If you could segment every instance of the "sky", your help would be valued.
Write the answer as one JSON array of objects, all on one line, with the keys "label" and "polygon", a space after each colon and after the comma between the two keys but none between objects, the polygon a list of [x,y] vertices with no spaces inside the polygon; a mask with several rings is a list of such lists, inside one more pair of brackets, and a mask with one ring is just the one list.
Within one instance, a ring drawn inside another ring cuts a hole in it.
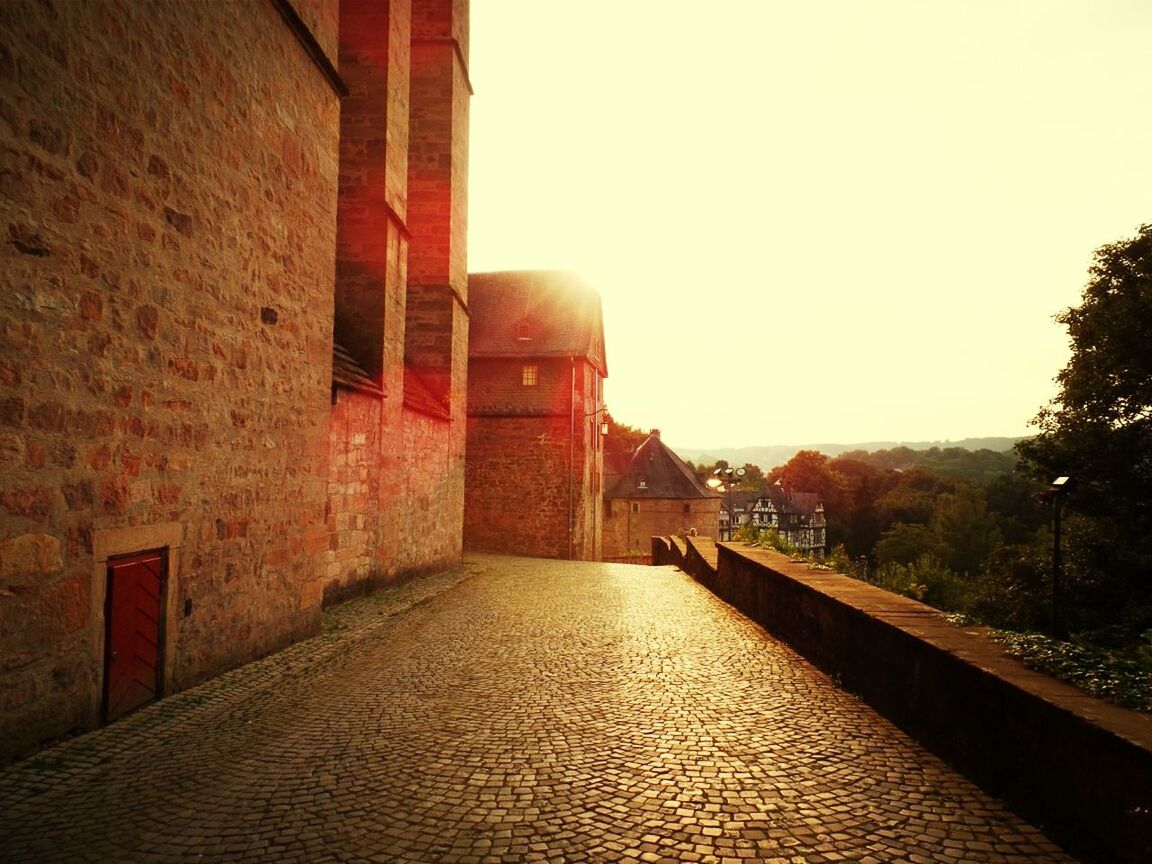
[{"label": "sky", "polygon": [[602,295],[609,371],[605,399],[615,420],[641,428],[661,428],[664,441],[685,448],[872,441],[953,441],[968,437],[1029,435],[1036,412],[1057,393],[1053,379],[1070,356],[1066,333],[1052,316],[1080,300],[1095,248],[1130,237],[1152,214],[1152,3],[1142,0],[684,0],[480,0],[471,5],[469,271],[557,268],[579,271]]}]

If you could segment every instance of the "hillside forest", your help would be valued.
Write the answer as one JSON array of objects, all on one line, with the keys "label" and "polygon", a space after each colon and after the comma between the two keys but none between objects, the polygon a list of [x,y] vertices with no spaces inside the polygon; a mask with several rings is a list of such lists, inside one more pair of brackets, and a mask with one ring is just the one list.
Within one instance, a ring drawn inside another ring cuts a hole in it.
[{"label": "hillside forest", "polygon": [[[832,458],[813,450],[800,451],[789,461],[766,472],[748,463],[741,490],[760,493],[776,482],[794,490],[819,493],[825,509],[832,567],[948,611],[965,612],[1002,628],[1030,630],[1050,628],[1051,507],[1041,499],[1045,486],[1016,472],[1017,455],[986,450],[898,448],[873,452],[854,451]],[[711,465],[691,466],[703,479],[724,461]]]},{"label": "hillside forest", "polygon": [[[1030,663],[1122,704],[1152,711],[1152,338],[1152,225],[1142,225],[1135,236],[1102,246],[1095,253],[1081,303],[1054,316],[1068,332],[1071,359],[1055,378],[1059,392],[1035,417],[1036,436],[1019,441],[1011,453],[945,447],[916,450],[905,448],[844,452],[832,458],[811,448],[767,471],[747,463],[743,489],[757,492],[778,481],[795,490],[820,493],[826,512],[830,567],[997,629],[1008,646]],[[691,467],[704,479],[726,462]],[[777,538],[747,532],[743,540],[774,544]],[[625,446],[633,429],[623,428],[620,443]]]}]

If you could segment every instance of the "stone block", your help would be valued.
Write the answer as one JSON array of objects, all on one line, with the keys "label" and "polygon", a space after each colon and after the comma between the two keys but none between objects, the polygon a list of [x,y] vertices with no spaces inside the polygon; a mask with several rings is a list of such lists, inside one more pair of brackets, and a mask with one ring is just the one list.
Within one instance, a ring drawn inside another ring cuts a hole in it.
[{"label": "stone block", "polygon": [[60,540],[54,536],[46,534],[25,534],[13,538],[0,540],[0,582],[7,584],[26,584],[40,578],[60,572],[63,566]]}]

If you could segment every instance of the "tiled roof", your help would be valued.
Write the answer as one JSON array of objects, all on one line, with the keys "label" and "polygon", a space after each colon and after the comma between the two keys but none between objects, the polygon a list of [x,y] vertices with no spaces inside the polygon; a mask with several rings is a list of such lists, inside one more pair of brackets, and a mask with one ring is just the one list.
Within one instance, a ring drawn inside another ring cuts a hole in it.
[{"label": "tiled roof", "polygon": [[334,340],[333,351],[332,384],[334,385],[365,392],[384,397],[384,391],[351,356],[348,352],[339,342]]},{"label": "tiled roof", "polygon": [[757,497],[769,499],[780,514],[792,513],[811,517],[821,503],[819,494],[812,492],[794,492],[785,488],[778,483],[768,488],[767,492]]},{"label": "tiled roof", "polygon": [[639,498],[684,499],[712,498],[716,495],[698,481],[696,476],[672,450],[662,443],[658,433],[654,431],[637,449],[628,466],[610,486],[606,485],[605,496],[609,498]]},{"label": "tiled roof", "polygon": [[474,358],[489,357],[544,357],[551,356],[587,358],[603,375],[607,376],[601,301],[596,291],[575,274],[567,271],[506,271],[469,274],[468,300],[471,316],[469,339],[469,356]]}]

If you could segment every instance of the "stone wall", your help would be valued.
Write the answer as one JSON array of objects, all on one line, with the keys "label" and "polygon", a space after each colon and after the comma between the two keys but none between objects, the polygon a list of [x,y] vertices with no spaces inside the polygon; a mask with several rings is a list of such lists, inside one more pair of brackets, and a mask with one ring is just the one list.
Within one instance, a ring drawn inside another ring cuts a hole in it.
[{"label": "stone wall", "polygon": [[[462,546],[467,339],[466,212],[468,96],[467,0],[272,0],[248,3],[16,2],[0,4],[0,213],[3,229],[0,348],[0,761],[51,737],[101,722],[108,559],[160,548],[169,560],[160,609],[162,693],[172,692],[316,631],[322,603],[407,574],[459,563]],[[333,329],[384,395],[332,387]],[[427,362],[410,335],[445,348],[437,363]],[[437,303],[432,319],[408,303],[411,294]],[[410,172],[409,138],[419,141],[419,171]],[[419,262],[420,276],[410,292],[409,253]]]},{"label": "stone wall", "polygon": [[326,605],[365,591],[388,580],[388,557],[382,554],[382,533],[381,471],[385,429],[382,416],[385,400],[371,394],[341,389],[336,392],[331,418],[330,435],[330,473],[327,510],[328,547],[325,556],[324,601]]},{"label": "stone wall", "polygon": [[481,551],[499,551],[538,557],[565,558],[569,556],[568,533],[568,488],[570,420],[568,416],[516,417],[473,416],[468,418],[468,455],[466,467],[467,506],[465,511],[464,542],[466,548]]},{"label": "stone wall", "polygon": [[[335,324],[338,337],[385,394],[338,390],[333,409],[325,596],[330,603],[416,572],[460,564],[462,544],[464,409],[467,348],[466,263],[450,259],[449,250],[465,249],[466,223],[461,215],[467,178],[467,71],[461,61],[467,46],[467,4],[445,0],[394,0],[390,3],[343,0],[340,67],[350,92],[343,103]],[[449,214],[442,220],[428,220],[429,212]],[[429,35],[430,20],[444,29]]]},{"label": "stone wall", "polygon": [[[471,362],[465,493],[464,540],[466,548],[542,557],[600,560],[602,545],[603,444],[599,429],[600,373],[586,360],[477,358]],[[537,365],[540,383],[530,388],[520,384],[524,364]]]},{"label": "stone wall", "polygon": [[604,533],[603,554],[605,559],[644,556],[650,554],[652,536],[680,535],[694,532],[698,535],[716,537],[719,527],[720,498],[697,499],[606,498],[604,504]]},{"label": "stone wall", "polygon": [[690,537],[683,548],[667,538],[652,537],[654,564],[674,563],[714,593],[763,626],[996,795],[1088,861],[1137,863],[1152,860],[1152,718],[1113,706],[1032,670],[1006,655],[982,628],[957,628],[931,607],[827,570],[789,561],[786,555]]},{"label": "stone wall", "polygon": [[[0,197],[4,242],[0,254],[0,489],[0,757],[98,719],[103,658],[103,557],[161,544],[172,556],[166,603],[166,686],[178,689],[312,632],[319,625],[325,529],[340,97],[272,3],[101,2],[48,3],[14,1],[0,4]],[[335,43],[336,1],[301,5],[329,52]]]}]

